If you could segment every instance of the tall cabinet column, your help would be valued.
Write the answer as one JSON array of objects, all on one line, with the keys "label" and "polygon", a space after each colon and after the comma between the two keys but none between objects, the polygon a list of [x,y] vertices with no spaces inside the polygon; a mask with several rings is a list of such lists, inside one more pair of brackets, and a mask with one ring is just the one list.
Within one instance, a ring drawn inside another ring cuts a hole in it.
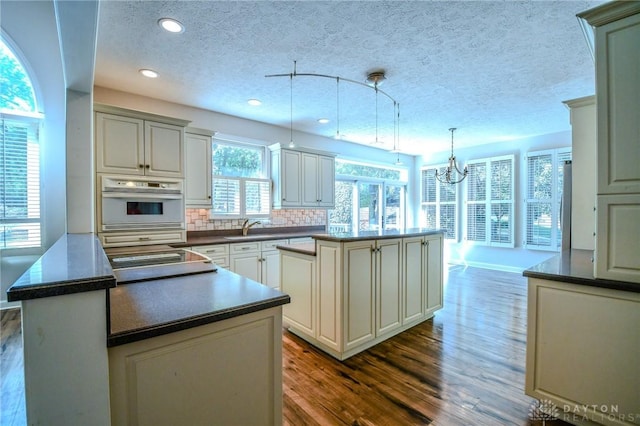
[{"label": "tall cabinet column", "polygon": [[597,123],[597,198],[595,259],[594,276],[598,278],[640,283],[640,83],[640,57],[638,53],[640,36],[640,2],[617,1],[608,3],[577,15],[595,28]]}]

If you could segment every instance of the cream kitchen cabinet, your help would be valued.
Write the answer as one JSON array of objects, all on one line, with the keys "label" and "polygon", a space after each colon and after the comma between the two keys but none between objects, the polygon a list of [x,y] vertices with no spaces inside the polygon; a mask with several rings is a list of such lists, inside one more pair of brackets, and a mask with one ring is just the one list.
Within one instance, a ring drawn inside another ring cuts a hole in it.
[{"label": "cream kitchen cabinet", "polygon": [[108,173],[132,175],[158,176],[180,178],[184,178],[184,129],[188,121],[159,116],[112,107],[95,105],[95,124],[96,172],[101,173]]},{"label": "cream kitchen cabinet", "polygon": [[362,241],[345,243],[343,248],[344,252],[345,306],[345,349],[349,350],[401,326],[401,280],[402,247],[400,239],[383,239]]},{"label": "cream kitchen cabinet", "polygon": [[194,251],[203,254],[208,257],[217,265],[226,269],[229,269],[230,264],[229,257],[229,244],[217,244],[215,245],[211,245],[195,246],[191,248]]},{"label": "cream kitchen cabinet", "polygon": [[270,145],[271,153],[271,172],[273,184],[273,208],[302,208],[321,207],[332,208],[335,204],[335,154],[303,148],[290,149],[282,148],[280,144]]},{"label": "cream kitchen cabinet", "polygon": [[610,2],[578,15],[594,26],[595,36],[597,126],[597,198],[594,276],[599,278],[640,283],[640,257],[637,250],[640,233],[640,144],[640,121],[637,114],[640,109],[640,56],[637,51],[640,38],[640,2]]},{"label": "cream kitchen cabinet", "polygon": [[335,205],[335,161],[334,157],[301,152],[302,168],[302,205],[310,207],[326,207],[333,208]]},{"label": "cream kitchen cabinet", "polygon": [[[282,290],[291,295],[291,303],[284,310],[292,321],[285,321],[291,331],[338,359],[343,360],[393,336],[433,316],[434,312],[442,306],[442,233],[430,233],[409,234],[405,237],[368,239],[362,238],[324,238],[316,236],[316,256],[298,254],[293,250],[283,250],[281,264]],[[408,286],[403,274],[405,270],[417,271],[415,281],[410,281]],[[405,258],[405,247],[409,247],[409,258]],[[308,278],[314,266],[313,279]],[[417,243],[415,248],[409,242]],[[414,316],[407,313],[416,311]]]},{"label": "cream kitchen cabinet", "polygon": [[314,256],[288,251],[284,251],[280,257],[280,269],[288,272],[281,275],[281,291],[289,295],[291,300],[296,302],[283,306],[283,321],[287,327],[293,326],[300,332],[307,334],[308,337],[314,339],[317,337],[317,310],[315,268],[316,265]]},{"label": "cream kitchen cabinet", "polygon": [[409,324],[433,316],[434,312],[443,307],[443,293],[442,289],[443,273],[442,258],[443,240],[439,235],[431,236],[403,238],[404,257],[402,266],[403,270],[403,305],[402,320],[403,324]]},{"label": "cream kitchen cabinet", "polygon": [[275,247],[278,245],[288,244],[288,240],[284,239],[274,240],[229,244],[230,252],[229,258],[230,262],[229,269],[238,274],[276,289],[280,288],[280,276],[279,253]]},{"label": "cream kitchen cabinet", "polygon": [[202,129],[187,128],[185,132],[185,157],[186,161],[185,172],[185,203],[187,208],[200,208],[211,209],[212,205],[212,137],[214,132]]}]

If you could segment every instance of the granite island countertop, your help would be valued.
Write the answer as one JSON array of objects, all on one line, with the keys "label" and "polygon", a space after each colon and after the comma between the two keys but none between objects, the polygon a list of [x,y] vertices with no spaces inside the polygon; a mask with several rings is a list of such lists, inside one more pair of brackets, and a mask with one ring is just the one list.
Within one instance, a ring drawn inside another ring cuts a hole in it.
[{"label": "granite island countertop", "polygon": [[566,250],[559,254],[524,271],[523,275],[527,277],[534,278],[605,288],[634,292],[640,292],[640,284],[635,283],[595,278],[593,274],[594,270],[593,260],[593,251],[587,250],[572,249]]},{"label": "granite island countertop", "polygon": [[[323,240],[335,242],[347,242],[367,240],[371,240],[414,237],[418,237],[427,235],[442,234],[444,230],[424,228],[411,228],[404,230],[359,231],[345,232],[339,232],[316,234],[310,236],[316,240]],[[275,247],[281,250],[298,253],[312,256],[316,256],[316,248],[315,243],[310,243],[279,245]]]},{"label": "granite island countertop", "polygon": [[239,229],[229,230],[197,231],[191,231],[187,232],[187,242],[171,244],[174,247],[186,247],[204,245],[226,244],[233,243],[247,242],[271,240],[281,239],[310,237],[325,230],[325,226],[307,226],[305,227],[293,227],[265,228],[251,229],[246,237],[242,235]]},{"label": "granite island countertop", "polygon": [[97,237],[93,234],[65,234],[60,238],[7,290],[7,301],[19,301],[65,295],[105,289],[115,287],[116,281],[108,260]]},{"label": "granite island countertop", "polygon": [[345,242],[365,240],[401,238],[414,237],[444,233],[444,230],[429,228],[408,228],[404,230],[390,230],[368,231],[359,231],[324,233],[311,235],[317,240],[324,240],[336,242]]},{"label": "granite island countertop", "polygon": [[107,340],[107,346],[111,347],[194,327],[290,303],[290,296],[222,268],[216,272],[205,273],[120,285],[109,290],[110,321]]}]

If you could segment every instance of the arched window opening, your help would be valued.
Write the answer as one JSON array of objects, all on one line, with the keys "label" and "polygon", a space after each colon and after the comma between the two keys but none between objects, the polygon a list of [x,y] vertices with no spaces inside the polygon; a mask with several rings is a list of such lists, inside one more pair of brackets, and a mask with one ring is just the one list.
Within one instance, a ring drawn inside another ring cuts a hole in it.
[{"label": "arched window opening", "polygon": [[0,250],[41,246],[40,160],[40,151],[39,130],[41,117],[38,113],[37,104],[32,81],[22,63],[7,44],[0,36],[0,162],[2,166],[0,173]]}]

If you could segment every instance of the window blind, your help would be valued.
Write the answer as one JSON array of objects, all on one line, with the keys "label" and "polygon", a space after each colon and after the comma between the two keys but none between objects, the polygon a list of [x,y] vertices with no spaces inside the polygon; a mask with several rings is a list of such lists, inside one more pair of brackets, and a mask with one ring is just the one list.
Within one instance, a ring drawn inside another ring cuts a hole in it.
[{"label": "window blind", "polygon": [[39,247],[41,243],[40,168],[40,147],[38,137],[38,123],[31,120],[9,119],[3,116],[1,124],[0,149],[0,160],[2,167],[0,174],[0,249],[32,247]]},{"label": "window blind", "polygon": [[571,160],[571,152],[570,148],[559,149],[531,152],[526,155],[527,175],[527,192],[525,200],[526,206],[525,229],[525,246],[529,249],[551,250],[555,251],[559,250],[561,243],[560,204],[562,193],[564,160]]},{"label": "window blind", "polygon": [[271,203],[270,189],[271,185],[269,179],[239,178],[231,178],[215,176],[212,184],[213,200],[212,215],[220,217],[265,217],[269,215]]},{"label": "window blind", "polygon": [[466,214],[465,239],[471,242],[493,246],[514,247],[514,155],[498,157],[474,160],[470,161],[467,165],[469,171],[466,181]]},{"label": "window blind", "polygon": [[444,239],[457,240],[458,238],[457,197],[458,185],[445,184],[439,181],[435,177],[435,172],[443,173],[446,169],[446,165],[439,166],[431,166],[421,170],[421,221],[424,226],[430,228],[437,228],[445,231]]}]

